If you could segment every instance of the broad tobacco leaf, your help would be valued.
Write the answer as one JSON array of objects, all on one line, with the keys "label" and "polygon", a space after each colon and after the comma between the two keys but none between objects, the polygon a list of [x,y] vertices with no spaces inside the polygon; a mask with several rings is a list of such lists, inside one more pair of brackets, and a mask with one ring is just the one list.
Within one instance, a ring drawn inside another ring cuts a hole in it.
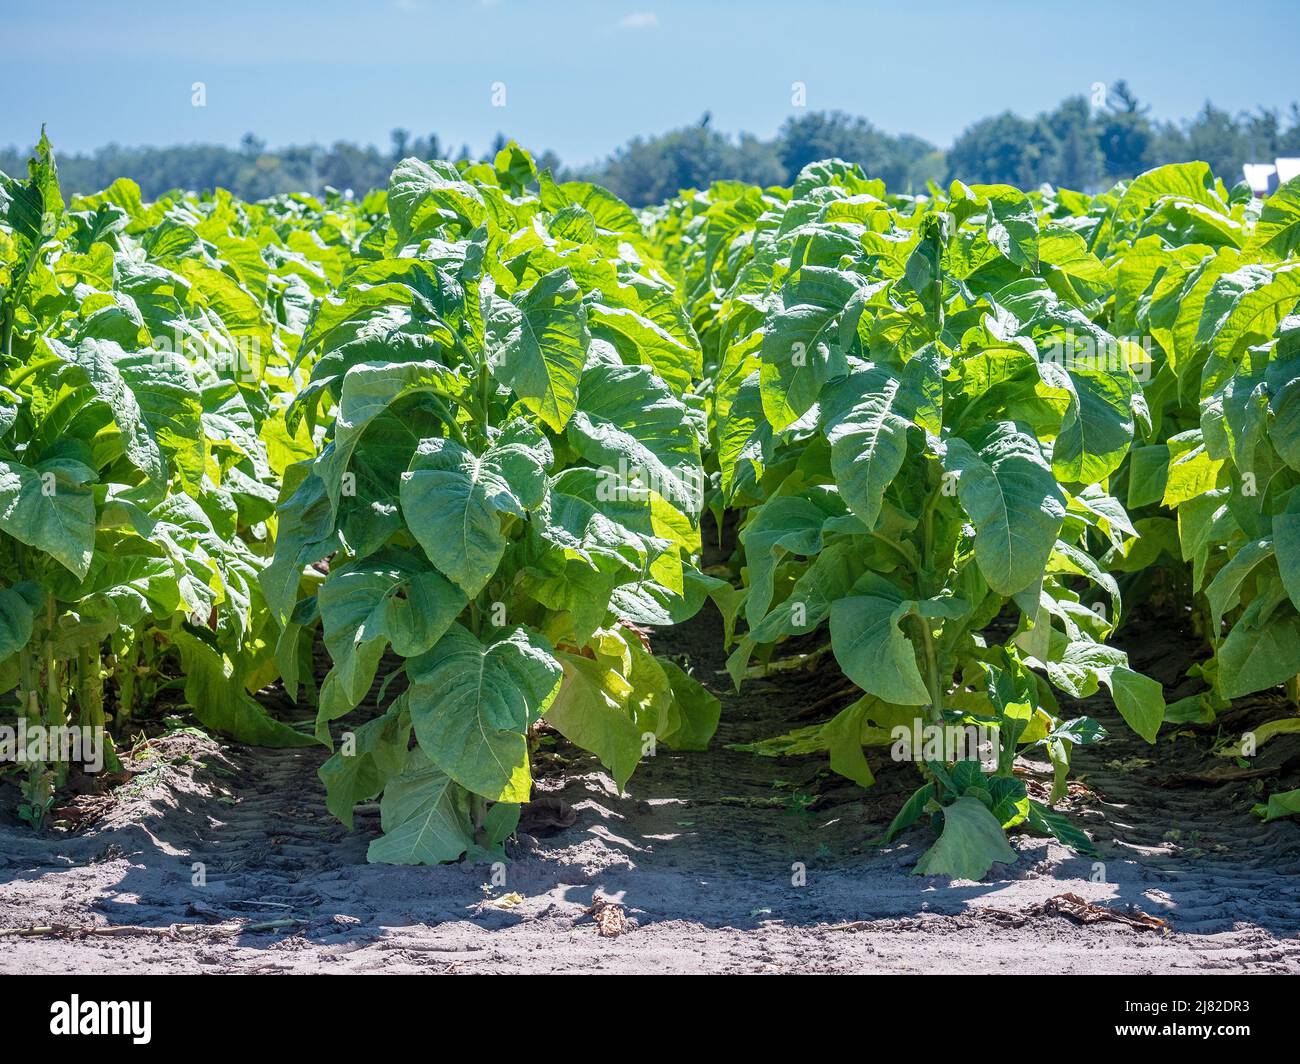
[{"label": "broad tobacco leaf", "polygon": [[989,427],[973,446],[960,437],[949,440],[945,468],[958,474],[958,495],[976,530],[975,551],[980,569],[992,590],[1010,597],[1040,581],[1065,516],[1065,499],[1036,439],[1011,422],[1000,422]]},{"label": "broad tobacco leaf", "polygon": [[90,485],[96,478],[94,471],[76,460],[51,458],[32,468],[17,462],[0,461],[0,529],[21,542],[48,554],[78,577],[84,577],[89,570],[95,542],[95,506]]},{"label": "broad tobacco leaf", "polygon": [[912,644],[899,627],[901,621],[913,612],[914,603],[866,595],[843,598],[832,603],[830,614],[830,631],[835,657],[845,675],[865,691],[885,701],[903,705],[927,705],[931,699],[917,666]]},{"label": "broad tobacco leaf", "polygon": [[486,343],[494,374],[522,400],[552,431],[562,432],[577,406],[579,383],[590,339],[581,292],[567,269],[561,268],[547,274],[520,296],[508,301],[493,297],[486,321]]},{"label": "broad tobacco leaf", "polygon": [[917,863],[912,874],[945,876],[954,879],[979,881],[988,873],[994,863],[1014,864],[1018,856],[1007,842],[997,817],[977,797],[963,796],[942,808],[944,824],[941,836]]},{"label": "broad tobacco leaf", "polygon": [[477,595],[496,572],[505,550],[506,538],[501,529],[500,516],[507,513],[523,518],[528,510],[541,504],[550,456],[549,447],[536,431],[521,425],[478,456],[451,438],[423,439],[401,481],[400,504],[409,529],[435,566],[470,596]]},{"label": "broad tobacco leaf", "polygon": [[444,576],[410,553],[390,549],[333,569],[316,595],[326,644],[334,664],[322,687],[318,719],[319,724],[338,718],[359,704],[369,691],[385,648],[391,645],[394,652],[409,659],[432,648],[468,604],[465,595]]},{"label": "broad tobacco leaf", "polygon": [[472,845],[473,838],[468,793],[436,766],[419,747],[409,750],[405,771],[386,785],[381,803],[381,822],[385,835],[371,842],[367,855],[368,862],[401,865],[427,865],[458,860]]},{"label": "broad tobacco leaf", "polygon": [[596,364],[583,371],[578,405],[568,426],[567,437],[572,446],[586,459],[614,478],[618,489],[627,492],[656,491],[681,513],[694,519],[702,504],[698,472],[701,464],[697,438],[686,429],[688,415],[684,404],[646,367]]},{"label": "broad tobacco leaf", "polygon": [[462,787],[495,801],[522,803],[530,799],[531,789],[526,730],[550,706],[560,684],[562,669],[546,639],[520,628],[487,646],[461,625],[453,625],[432,650],[410,659],[407,666],[411,682],[407,697],[416,737],[423,751]]},{"label": "broad tobacco leaf", "polygon": [[938,360],[923,355],[912,358],[900,372],[887,367],[872,365],[856,368],[847,377],[828,386],[822,400],[822,420],[831,450],[831,467],[843,498],[868,528],[874,526],[884,500],[884,493],[902,468],[908,450],[908,434],[926,403],[924,384],[927,376],[939,384]]},{"label": "broad tobacco leaf", "polygon": [[554,700],[546,711],[546,720],[572,742],[593,752],[610,771],[618,787],[622,790],[642,757],[642,734],[626,705],[632,690],[624,677],[606,664],[562,651],[557,656],[563,667],[563,682]]}]

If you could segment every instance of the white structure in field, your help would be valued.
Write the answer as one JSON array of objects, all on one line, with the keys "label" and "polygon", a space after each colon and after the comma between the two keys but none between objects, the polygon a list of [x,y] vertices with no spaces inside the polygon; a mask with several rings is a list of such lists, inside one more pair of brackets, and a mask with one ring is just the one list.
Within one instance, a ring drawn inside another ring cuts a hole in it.
[{"label": "white structure in field", "polygon": [[1287,158],[1279,157],[1272,163],[1248,163],[1243,165],[1244,178],[1256,197],[1263,197],[1272,193],[1280,185],[1300,174],[1300,158]]}]

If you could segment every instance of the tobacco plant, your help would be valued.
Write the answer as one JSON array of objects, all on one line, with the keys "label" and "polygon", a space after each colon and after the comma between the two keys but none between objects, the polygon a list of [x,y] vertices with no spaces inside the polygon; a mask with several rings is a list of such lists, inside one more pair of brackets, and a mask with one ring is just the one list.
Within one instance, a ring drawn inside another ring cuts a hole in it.
[{"label": "tobacco plant", "polygon": [[[863,695],[828,722],[758,746],[765,753],[828,749],[833,769],[865,786],[873,781],[863,745],[896,745],[897,736],[984,726],[997,734],[987,765],[909,741],[904,755],[920,761],[925,781],[889,829],[888,838],[930,811],[942,819],[943,833],[916,870],[978,879],[994,862],[1014,859],[1002,831],[1022,823],[1085,849],[1088,839],[1050,806],[1063,792],[1072,748],[1103,736],[1089,718],[1064,719],[1055,692],[1082,699],[1105,685],[1129,726],[1153,743],[1165,709],[1160,686],[1130,669],[1124,653],[1104,643],[1122,617],[1118,586],[1097,560],[1108,548],[1126,549],[1136,534],[1108,482],[1127,454],[1142,407],[1142,350],[1119,341],[1090,319],[1106,273],[1075,233],[1040,219],[1036,200],[1010,187],[954,185],[947,196],[920,201],[891,198],[853,167],[831,162],[804,171],[787,202],[759,190],[724,186],[702,214],[707,304],[695,313],[703,337],[717,336],[713,405],[723,501],[746,509],[740,532],[747,626],[728,664],[739,685],[754,651],[825,628],[835,660]],[[1043,747],[1057,775],[1049,802],[1033,800],[1012,768],[1019,750]]]},{"label": "tobacco plant", "polygon": [[[147,207],[129,180],[64,206],[49,142],[41,138],[25,181],[0,175],[0,659],[0,686],[15,693],[15,713],[52,728],[74,723],[128,739],[134,714],[163,686],[179,685],[201,722],[250,742],[300,744],[311,740],[270,718],[250,695],[274,677],[274,627],[256,580],[272,537],[278,475],[292,457],[310,452],[310,439],[287,431],[283,407],[295,386],[288,359],[314,296],[328,289],[330,250],[290,219],[277,232],[269,217],[222,194],[203,199],[175,194]],[[36,762],[25,769],[23,814],[36,825],[42,821],[69,766]]]},{"label": "tobacco plant", "polygon": [[[1134,453],[1129,475],[1129,503],[1149,507],[1188,566],[1198,629],[1214,654],[1209,662],[1196,668],[1207,689],[1170,707],[1176,720],[1209,722],[1233,701],[1284,684],[1293,707],[1300,707],[1300,310],[1300,181],[1291,180],[1261,204],[1247,196],[1227,194],[1202,163],[1157,169],[1137,181],[1110,211],[1106,243],[1118,265],[1117,312],[1156,339],[1159,366],[1146,392],[1156,423],[1150,442]],[[1300,718],[1294,712],[1256,728],[1224,753],[1252,755],[1275,734],[1300,732]],[[1297,792],[1275,797],[1259,811],[1269,817],[1289,815],[1297,806]],[[1149,554],[1132,560],[1130,568],[1149,563]]]},{"label": "tobacco plant", "polygon": [[363,703],[381,671],[384,714],[347,733],[322,772],[333,811],[350,824],[355,803],[381,793],[384,837],[371,845],[371,860],[404,863],[444,861],[499,846],[531,794],[530,752],[539,718],[600,758],[620,787],[659,743],[683,749],[702,748],[716,727],[719,703],[678,666],[649,653],[639,626],[671,623],[689,616],[719,584],[696,571],[702,415],[689,387],[701,372],[698,342],[632,211],[604,190],[581,183],[557,184],[513,144],[488,165],[461,167],[407,158],[395,168],[386,195],[387,217],[367,233],[339,286],[314,308],[300,351],[316,363],[290,414],[292,425],[332,411],[322,452],[287,473],[274,562],[262,576],[269,603],[284,627],[279,658],[290,688],[307,672],[312,631],[318,621],[333,664],[320,687],[316,734],[330,743],[330,724]]}]

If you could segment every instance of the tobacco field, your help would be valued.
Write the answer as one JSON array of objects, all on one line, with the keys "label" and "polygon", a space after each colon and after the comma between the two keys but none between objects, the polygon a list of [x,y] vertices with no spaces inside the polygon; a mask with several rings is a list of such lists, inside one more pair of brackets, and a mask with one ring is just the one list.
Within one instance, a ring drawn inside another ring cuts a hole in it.
[{"label": "tobacco field", "polygon": [[[910,838],[922,851],[912,873],[974,882],[1012,866],[1025,839],[1048,839],[1091,861],[1097,825],[1072,813],[1072,761],[1122,740],[1158,773],[1181,746],[1203,740],[1218,768],[1254,779],[1250,818],[1293,828],[1300,802],[1295,758],[1255,772],[1260,756],[1300,733],[1300,181],[1260,200],[1197,163],[1162,166],[1100,194],[957,183],[907,197],[839,160],[810,164],[790,188],[722,182],[637,212],[597,185],[556,181],[513,142],[489,162],[400,161],[384,190],[285,196],[255,203],[175,192],[147,204],[129,179],[64,203],[52,146],[43,137],[26,174],[0,175],[0,718],[10,737],[72,726],[104,736],[104,779],[119,783],[154,736],[183,727],[252,747],[319,752],[313,785],[342,826],[375,807],[364,859],[383,866],[506,861],[547,767],[578,751],[632,799],[648,766],[669,757],[685,786],[729,714],[757,713],[772,677],[795,674],[820,696],[727,748],[737,762],[806,764],[862,802],[886,766],[906,762],[883,829],[857,839],[867,850]],[[0,799],[34,839],[66,832],[68,795],[112,795],[65,758],[23,755],[13,737],[0,760]],[[1187,633],[1174,683],[1129,660],[1134,641],[1159,624]],[[707,669],[665,635],[685,625],[708,631],[721,666]],[[1167,801],[1154,783],[1139,802]]]}]

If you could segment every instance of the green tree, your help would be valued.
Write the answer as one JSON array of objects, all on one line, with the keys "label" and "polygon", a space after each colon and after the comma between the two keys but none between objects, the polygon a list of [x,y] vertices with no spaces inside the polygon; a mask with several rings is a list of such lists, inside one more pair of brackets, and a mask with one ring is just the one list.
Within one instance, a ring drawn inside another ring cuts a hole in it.
[{"label": "green tree", "polygon": [[1059,172],[1059,143],[1045,119],[1025,119],[1009,111],[997,116],[981,120],[969,127],[959,136],[948,154],[948,178],[971,183],[1004,183],[1027,189],[1056,178]]},{"label": "green tree", "polygon": [[774,150],[753,138],[743,139],[739,147],[701,121],[697,126],[680,129],[654,138],[636,138],[613,155],[604,166],[587,175],[633,205],[644,205],[661,201],[689,188],[703,188],[720,179],[734,179],[764,185],[785,181],[785,170]]},{"label": "green tree", "polygon": [[1044,119],[1058,145],[1057,161],[1052,183],[1070,188],[1089,191],[1098,189],[1101,184],[1105,164],[1099,141],[1099,130],[1086,99],[1079,96],[1066,99]]},{"label": "green tree", "polygon": [[[1205,107],[1185,129],[1186,158],[1202,160],[1210,164],[1212,170],[1230,184],[1242,178],[1242,164],[1251,160],[1247,134],[1228,112],[1215,107],[1208,100]],[[1272,159],[1271,148],[1266,158]]]},{"label": "green tree", "polygon": [[859,165],[869,176],[881,178],[892,191],[907,191],[922,187],[928,176],[926,161],[933,167],[934,146],[921,138],[910,135],[895,137],[878,130],[868,121],[839,112],[813,112],[787,119],[776,138],[775,148],[786,171],[786,181],[791,180],[808,163],[834,156]]},{"label": "green tree", "polygon": [[1106,108],[1099,118],[1100,132],[1100,147],[1104,160],[1105,175],[1112,180],[1132,177],[1154,164],[1151,159],[1152,148],[1156,141],[1156,132],[1147,115],[1147,109],[1140,104],[1122,78],[1110,89]]}]

